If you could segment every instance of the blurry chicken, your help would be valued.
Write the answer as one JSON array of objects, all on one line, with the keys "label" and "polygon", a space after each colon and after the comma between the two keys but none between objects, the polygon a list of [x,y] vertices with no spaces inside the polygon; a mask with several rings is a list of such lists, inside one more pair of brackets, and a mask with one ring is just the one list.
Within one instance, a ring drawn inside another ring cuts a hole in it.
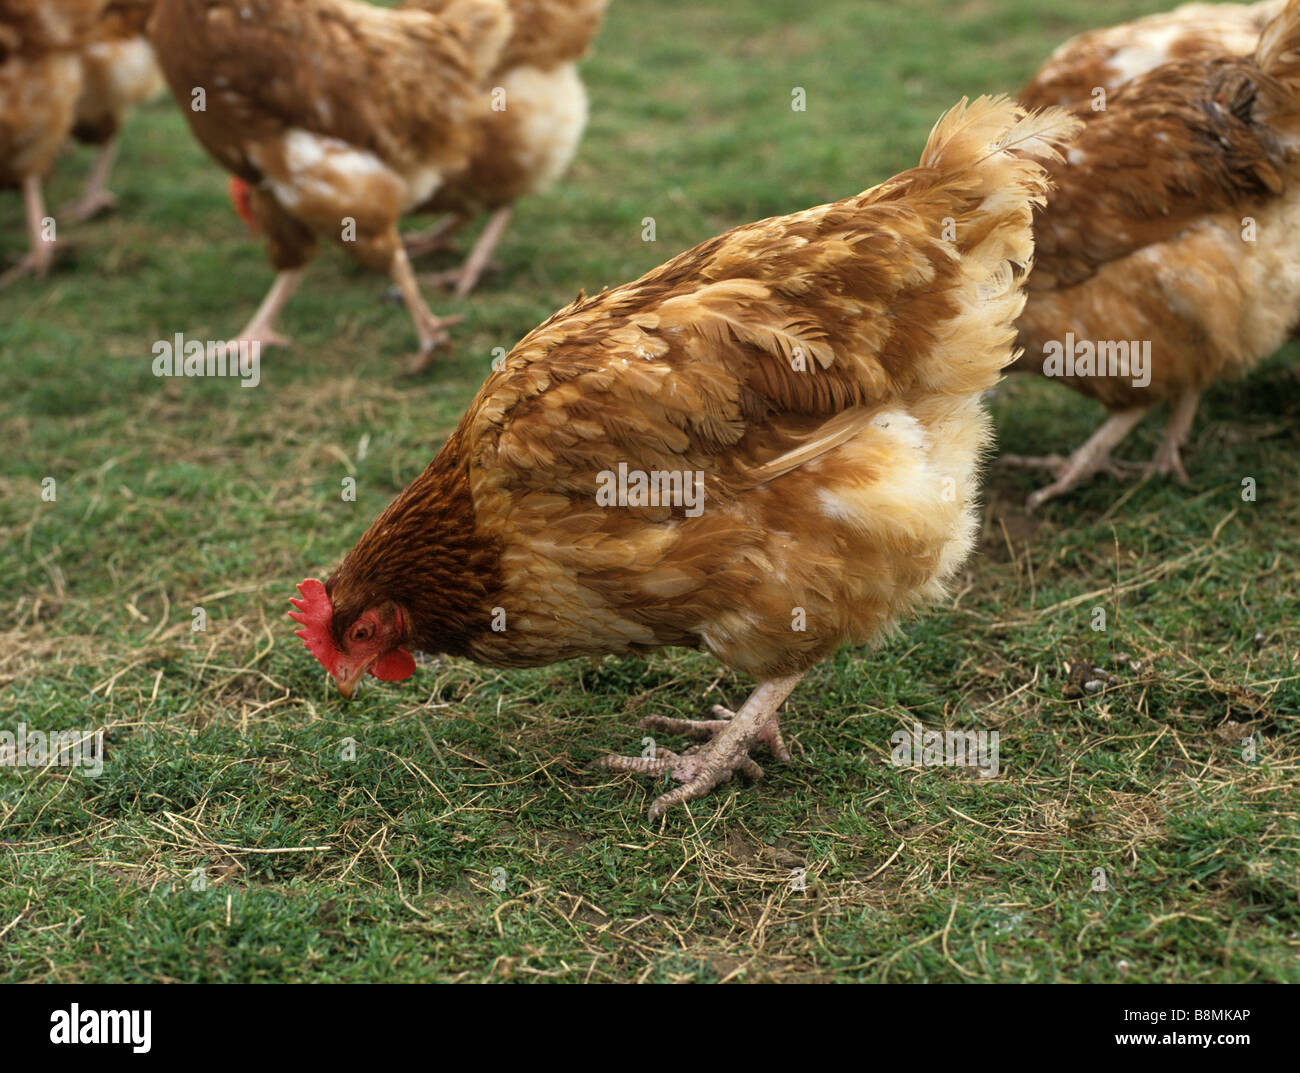
[{"label": "blurry chicken", "polygon": [[1030,498],[1031,509],[1105,470],[1124,472],[1110,452],[1155,404],[1169,402],[1172,412],[1154,462],[1140,469],[1187,479],[1180,452],[1193,420],[1201,391],[1217,380],[1241,375],[1283,345],[1300,317],[1300,75],[1300,0],[1294,0],[1265,30],[1254,55],[1172,61],[1140,75],[1109,96],[1101,112],[1081,103],[1075,112],[1087,122],[1062,161],[1048,166],[1056,187],[1035,217],[1036,265],[1027,286],[1029,300],[1017,326],[1024,353],[1016,368],[1048,374],[1105,405],[1111,416],[1070,458],[1003,456],[1012,464],[1048,467],[1057,478]]},{"label": "blurry chicken", "polygon": [[[408,239],[407,248],[412,257],[444,246],[448,237],[486,210],[491,217],[463,265],[452,272],[422,277],[422,281],[453,284],[458,298],[473,291],[509,221],[516,200],[549,186],[565,172],[576,151],[588,118],[587,96],[576,63],[586,54],[602,20],[608,0],[507,0],[513,23],[512,33],[481,91],[473,97],[468,123],[473,144],[469,158],[461,169],[447,175],[433,196],[418,211],[452,215],[429,234]],[[447,8],[450,0],[406,0],[405,7],[440,13]]]},{"label": "blurry chicken", "polygon": [[1071,106],[1090,101],[1098,88],[1109,94],[1128,81],[1174,60],[1208,59],[1252,54],[1266,25],[1285,8],[1286,0],[1264,0],[1253,4],[1217,3],[1188,3],[1165,13],[1157,13],[1125,24],[1084,32],[1062,44],[1016,97],[1028,107]]},{"label": "blurry chicken", "polygon": [[0,287],[29,272],[42,279],[48,272],[54,256],[54,236],[49,232],[42,183],[73,128],[83,84],[82,48],[89,40],[108,0],[0,0],[0,186],[22,189],[29,239],[29,253],[19,264],[0,276]]},{"label": "blurry chicken", "polygon": [[220,163],[248,186],[249,206],[266,238],[278,279],[239,338],[273,345],[288,342],[274,330],[279,313],[298,285],[321,237],[339,242],[361,265],[391,275],[416,326],[422,363],[446,337],[445,324],[425,304],[397,229],[399,217],[431,199],[445,177],[463,168],[474,146],[465,119],[476,107],[474,97],[499,59],[511,27],[504,0],[451,0],[439,16],[418,10],[387,10],[354,0],[158,0],[149,33],[166,78],[197,138]]},{"label": "blurry chicken", "polygon": [[990,434],[980,397],[1008,363],[1032,248],[1030,208],[1046,194],[1045,170],[1030,157],[1050,158],[1076,125],[1062,113],[1030,117],[1009,101],[983,99],[951,110],[933,129],[919,166],[848,200],[736,228],[675,258],[635,282],[571,303],[522,340],[487,380],[437,457],[372,525],[325,584],[312,578],[300,584],[299,635],[349,697],[365,672],[393,681],[414,673],[410,648],[449,653],[496,666],[536,666],[581,656],[644,654],[664,646],[700,647],[760,683],[740,710],[701,723],[653,717],[642,725],[709,740],[680,754],[662,749],[652,758],[605,758],[603,768],[670,775],[684,784],[654,801],[650,817],[704,794],[739,771],[762,775],[747,751],[759,739],[786,760],[776,712],[803,674],[842,645],[877,640],[903,615],[940,596],[970,550],[977,530],[977,471]]},{"label": "blurry chicken", "polygon": [[165,87],[144,30],[155,0],[111,0],[82,52],[83,86],[76,112],[75,139],[101,148],[81,197],[59,214],[74,221],[86,219],[117,204],[108,187],[108,179],[116,152],[116,137],[129,110],[157,95]]}]

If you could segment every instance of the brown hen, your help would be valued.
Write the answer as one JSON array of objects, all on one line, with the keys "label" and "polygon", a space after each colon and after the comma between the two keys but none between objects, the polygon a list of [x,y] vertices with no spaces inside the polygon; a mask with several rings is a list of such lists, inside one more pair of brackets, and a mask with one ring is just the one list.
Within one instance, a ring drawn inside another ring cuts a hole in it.
[{"label": "brown hen", "polygon": [[[1027,286],[1029,300],[1017,326],[1024,353],[1016,368],[1050,376],[1105,405],[1110,419],[1069,458],[1003,456],[1011,464],[1050,467],[1057,479],[1029,498],[1031,509],[1107,469],[1124,472],[1109,454],[1150,409],[1165,401],[1172,409],[1155,461],[1138,469],[1188,479],[1180,456],[1202,391],[1217,380],[1241,375],[1283,345],[1300,319],[1300,154],[1300,0],[1293,0],[1265,29],[1252,55],[1178,60],[1155,67],[1120,86],[1096,112],[1089,101],[1074,108],[1086,124],[1061,161],[1048,165],[1055,188],[1035,217],[1037,264]],[[1056,99],[1054,94],[1026,91],[1026,100]]]},{"label": "brown hen", "polygon": [[978,467],[990,433],[980,397],[1008,362],[1032,251],[1031,209],[1047,192],[1042,159],[1077,128],[1063,113],[1030,117],[1009,101],[982,99],[953,109],[934,127],[919,166],[852,198],[734,229],[683,254],[632,283],[571,303],[522,340],[486,382],[436,458],[369,528],[326,584],[304,581],[297,615],[303,638],[348,696],[366,671],[390,680],[414,673],[407,646],[507,667],[537,666],[574,657],[648,653],[663,646],[701,647],[760,683],[741,709],[702,726],[655,719],[649,724],[711,738],[685,753],[603,761],[608,768],[670,774],[684,784],[654,801],[650,816],[707,792],[737,771],[762,774],[747,752],[761,738],[783,755],[776,711],[804,673],[842,645],[874,641],[904,615],[941,596],[975,540]]},{"label": "brown hen", "polygon": [[396,227],[402,215],[429,201],[446,177],[465,167],[474,145],[467,119],[508,38],[512,20],[503,0],[451,0],[438,15],[419,10],[388,10],[353,0],[158,0],[149,33],[167,81],[199,141],[235,178],[249,185],[250,208],[266,237],[277,280],[239,339],[269,344],[287,343],[274,329],[279,313],[296,288],[320,238],[335,241],[363,266],[391,275],[412,318],[420,343],[420,365],[446,337],[445,324],[426,306]]},{"label": "brown hen", "polygon": [[145,31],[155,0],[110,0],[82,52],[83,86],[77,106],[73,135],[77,140],[100,149],[81,196],[59,214],[74,221],[83,220],[116,205],[116,199],[108,189],[108,179],[116,154],[116,139],[129,110],[162,92],[164,84]]},{"label": "brown hen", "polygon": [[1168,12],[1157,13],[1124,24],[1087,31],[1061,44],[1016,97],[1028,107],[1069,106],[1103,100],[1098,88],[1108,94],[1141,75],[1172,61],[1195,59],[1205,60],[1253,54],[1264,27],[1284,9],[1287,0],[1265,0],[1252,4],[1220,3],[1186,3]]},{"label": "brown hen", "polygon": [[0,287],[29,272],[43,279],[52,264],[56,237],[49,226],[42,189],[43,178],[52,170],[57,153],[72,132],[83,87],[82,48],[88,43],[108,0],[0,0],[0,187],[19,187],[23,194],[30,252],[14,267],[0,276]]}]

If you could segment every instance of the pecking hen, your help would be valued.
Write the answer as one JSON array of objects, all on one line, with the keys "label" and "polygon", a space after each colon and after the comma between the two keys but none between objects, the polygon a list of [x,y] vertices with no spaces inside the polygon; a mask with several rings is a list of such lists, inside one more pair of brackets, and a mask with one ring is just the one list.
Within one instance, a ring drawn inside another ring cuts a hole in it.
[{"label": "pecking hen", "polygon": [[1061,112],[1030,116],[1010,101],[983,98],[954,108],[934,127],[919,166],[852,198],[734,229],[689,250],[634,282],[569,304],[524,338],[492,373],[437,456],[368,529],[326,582],[303,581],[293,616],[308,647],[349,697],[365,673],[393,681],[414,673],[411,648],[507,667],[539,666],[574,657],[648,653],[663,646],[698,646],[759,683],[741,709],[705,723],[652,720],[654,726],[710,738],[680,755],[663,749],[652,759],[605,758],[605,768],[669,774],[684,784],[655,800],[650,815],[701,796],[739,771],[760,775],[748,749],[761,739],[785,756],[776,713],[808,669],[842,646],[879,639],[902,616],[941,596],[975,541],[978,473],[990,430],[980,397],[1008,363],[1032,252],[1031,209],[1047,192],[1043,166],[1078,125]]},{"label": "pecking hen", "polygon": [[[1300,149],[1300,0],[1292,0],[1266,27],[1250,53],[1172,60],[1126,81],[1095,110],[1090,100],[1073,109],[1086,123],[1061,160],[1048,164],[1055,188],[1035,215],[1036,265],[1027,285],[1028,301],[1017,326],[1023,354],[1015,367],[1051,377],[1106,406],[1109,420],[1068,458],[1003,456],[1009,464],[1050,468],[1056,479],[1029,497],[1031,510],[1105,470],[1125,472],[1110,453],[1153,407],[1166,402],[1172,410],[1155,460],[1139,468],[1188,480],[1180,452],[1192,425],[1201,392],[1220,379],[1239,376],[1284,345],[1300,318]],[[1047,67],[1056,83],[1066,83],[1060,54]],[[1056,100],[1057,92],[1024,91],[1024,101]]]},{"label": "pecking hen", "polygon": [[445,177],[464,169],[473,149],[470,118],[509,37],[512,18],[503,0],[450,0],[438,15],[420,10],[388,10],[353,0],[159,0],[148,30],[165,77],[198,140],[243,186],[250,210],[267,239],[270,259],[279,273],[267,297],[239,338],[269,344],[287,343],[274,326],[322,237],[336,242],[365,267],[391,275],[418,331],[420,365],[446,337],[446,324],[426,306],[397,229],[399,218],[432,198]]}]

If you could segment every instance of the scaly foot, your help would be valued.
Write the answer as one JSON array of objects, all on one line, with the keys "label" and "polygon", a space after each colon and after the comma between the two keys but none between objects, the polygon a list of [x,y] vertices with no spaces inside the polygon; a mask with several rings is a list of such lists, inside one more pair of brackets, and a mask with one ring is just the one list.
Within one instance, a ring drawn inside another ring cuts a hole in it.
[{"label": "scaly foot", "polygon": [[67,222],[80,223],[89,220],[102,213],[115,211],[118,205],[118,198],[108,190],[88,191],[61,211],[59,218]]},{"label": "scaly foot", "polygon": [[[648,745],[647,754],[639,757],[611,756],[601,757],[591,765],[594,769],[647,774],[657,777],[668,774],[685,785],[656,798],[649,811],[649,819],[655,820],[676,803],[701,797],[716,787],[730,780],[735,772],[739,771],[754,781],[762,779],[765,771],[750,756],[747,748],[728,750],[724,755],[714,746],[717,739],[713,738],[708,743],[693,745],[680,754],[654,744]],[[651,725],[649,720],[642,720],[642,727]]]},{"label": "scaly foot", "polygon": [[0,275],[0,290],[5,288],[23,276],[30,275],[39,280],[45,280],[53,263],[55,248],[55,243],[43,243],[34,250],[26,255],[15,265]]},{"label": "scaly foot", "polygon": [[1111,452],[1142,419],[1149,407],[1143,407],[1109,414],[1106,422],[1066,460],[1056,455],[1040,458],[1030,458],[1014,455],[1004,455],[1001,460],[1009,465],[1018,466],[1045,467],[1052,471],[1056,479],[1053,483],[1035,492],[1027,501],[1027,508],[1031,513],[1045,502],[1060,495],[1089,480],[1099,472],[1106,471],[1121,475],[1126,464],[1111,460]]},{"label": "scaly foot", "polygon": [[1183,486],[1190,484],[1190,479],[1182,462],[1180,450],[1177,443],[1166,439],[1161,444],[1152,462],[1148,467],[1148,471],[1164,477],[1171,477],[1178,483]]},{"label": "scaly foot", "polygon": [[801,678],[802,674],[766,681],[758,687],[737,713],[717,706],[712,710],[715,719],[699,721],[650,716],[641,721],[640,727],[707,739],[703,744],[691,746],[680,754],[660,747],[651,739],[646,755],[639,757],[608,756],[598,759],[591,766],[598,769],[655,775],[669,774],[684,785],[657,797],[648,812],[652,822],[674,805],[702,797],[716,787],[730,780],[737,771],[755,780],[763,778],[764,771],[749,755],[750,747],[762,740],[779,760],[789,761],[790,753],[781,736],[777,709]]},{"label": "scaly foot", "polygon": [[464,297],[474,288],[482,274],[501,271],[500,262],[492,261],[484,265],[480,271],[471,278],[467,265],[456,268],[421,274],[418,278],[421,285],[439,289],[455,291],[458,297]]},{"label": "scaly foot", "polygon": [[428,319],[420,321],[420,349],[408,358],[405,367],[406,375],[415,375],[423,371],[433,363],[436,352],[450,343],[451,337],[447,329],[462,321],[463,317],[457,316],[439,318],[428,312]]},{"label": "scaly foot", "polygon": [[[736,713],[722,706],[712,706],[711,713],[715,718],[707,720],[680,719],[658,715],[647,716],[640,721],[639,726],[644,729],[656,730],[704,741],[711,740],[736,718]],[[756,740],[765,743],[775,758],[783,762],[789,762],[793,759],[781,735],[779,716],[774,715],[763,727]]]},{"label": "scaly foot", "polygon": [[[1072,459],[1060,455],[1028,456],[1005,454],[998,457],[1000,463],[1016,468],[1043,469],[1051,473],[1053,477],[1060,480],[1065,474]],[[1150,468],[1148,464],[1131,462],[1108,458],[1095,468],[1092,473],[1107,473],[1118,479],[1123,480],[1144,475]]]},{"label": "scaly foot", "polygon": [[1183,465],[1177,447],[1162,443],[1152,462],[1135,462],[1106,458],[1085,474],[1070,473],[1071,459],[1056,455],[1033,457],[1014,455],[1002,455],[999,461],[1013,467],[1047,469],[1055,479],[1054,483],[1036,491],[1028,499],[1027,508],[1032,512],[1045,502],[1067,492],[1077,485],[1099,473],[1106,473],[1120,481],[1138,480],[1154,475],[1172,478],[1182,485],[1189,484],[1189,478]]}]

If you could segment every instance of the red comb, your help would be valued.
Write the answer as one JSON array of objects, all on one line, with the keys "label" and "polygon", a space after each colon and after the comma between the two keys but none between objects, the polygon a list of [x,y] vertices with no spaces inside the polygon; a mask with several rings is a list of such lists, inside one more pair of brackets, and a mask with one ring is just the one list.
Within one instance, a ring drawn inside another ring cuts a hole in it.
[{"label": "red comb", "polygon": [[309,578],[297,585],[302,598],[289,598],[297,610],[289,613],[290,617],[305,627],[295,633],[328,672],[334,673],[338,665],[339,653],[333,642],[330,630],[332,618],[332,605],[322,582],[314,578]]},{"label": "red comb", "polygon": [[228,189],[229,196],[236,213],[254,235],[258,234],[260,230],[259,224],[251,203],[251,190],[249,184],[237,176],[232,175],[229,180]]}]

